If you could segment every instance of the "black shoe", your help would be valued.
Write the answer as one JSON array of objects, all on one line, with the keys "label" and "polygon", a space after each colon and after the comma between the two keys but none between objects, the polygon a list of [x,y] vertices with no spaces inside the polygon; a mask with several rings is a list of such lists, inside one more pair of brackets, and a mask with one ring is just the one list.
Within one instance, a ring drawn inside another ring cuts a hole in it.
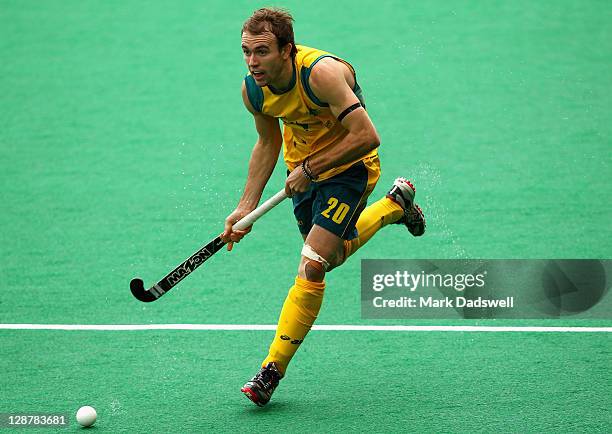
[{"label": "black shoe", "polygon": [[248,398],[257,405],[261,407],[268,403],[282,376],[274,362],[270,362],[264,367],[249,381],[240,389],[245,395]]},{"label": "black shoe", "polygon": [[414,203],[414,199],[416,191],[415,187],[410,181],[403,178],[397,178],[387,195],[387,197],[399,204],[404,209],[404,214],[402,218],[398,220],[395,224],[404,224],[413,236],[420,236],[424,234],[426,226],[425,220],[421,208]]}]

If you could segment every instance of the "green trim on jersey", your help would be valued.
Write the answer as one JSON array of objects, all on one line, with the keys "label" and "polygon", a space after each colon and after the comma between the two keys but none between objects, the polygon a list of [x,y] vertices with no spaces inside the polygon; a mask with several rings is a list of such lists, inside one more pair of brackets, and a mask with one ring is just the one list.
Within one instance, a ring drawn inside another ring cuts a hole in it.
[{"label": "green trim on jersey", "polygon": [[355,79],[355,86],[353,90],[354,93],[360,102],[364,109],[366,108],[365,99],[361,88],[358,84],[356,78]]},{"label": "green trim on jersey", "polygon": [[[308,96],[313,102],[319,106],[324,107],[329,107],[329,104],[321,101],[315,96],[309,84],[309,79],[311,72],[313,68],[319,60],[326,57],[330,57],[334,59],[342,62],[342,59],[332,55],[326,54],[320,56],[313,61],[310,67],[302,67],[300,72],[302,84],[305,91]],[[356,96],[365,109],[365,102],[362,91],[355,78],[355,85],[353,91]]]},{"label": "green trim on jersey", "polygon": [[302,67],[300,72],[301,74],[302,84],[306,93],[311,100],[316,104],[322,107],[329,107],[329,104],[323,102],[318,99],[314,94],[309,84],[309,79],[312,69],[320,59],[327,57],[330,57],[339,60],[337,57],[327,54],[320,56],[313,61],[309,67]]},{"label": "green trim on jersey", "polygon": [[291,80],[287,88],[283,90],[279,90],[274,88],[270,85],[267,86],[270,91],[274,94],[277,95],[281,95],[288,92],[292,90],[295,85],[297,80],[296,75],[296,70],[295,59],[293,59],[292,63],[293,67],[293,71]]},{"label": "green trim on jersey", "polygon": [[255,79],[250,75],[245,76],[245,82],[247,94],[249,101],[253,107],[257,112],[261,112],[263,107],[264,95],[262,89],[256,84]]}]

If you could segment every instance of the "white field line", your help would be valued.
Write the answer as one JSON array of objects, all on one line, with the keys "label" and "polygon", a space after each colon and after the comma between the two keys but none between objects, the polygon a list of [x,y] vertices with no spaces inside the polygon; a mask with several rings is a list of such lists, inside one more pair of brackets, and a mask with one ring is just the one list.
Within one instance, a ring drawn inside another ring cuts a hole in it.
[{"label": "white field line", "polygon": [[[531,326],[414,326],[392,325],[388,326],[366,325],[314,325],[312,330],[325,331],[377,331],[400,332],[429,332],[433,331],[444,332],[565,332],[612,333],[612,327],[575,327]],[[271,331],[276,330],[276,325],[250,325],[228,324],[134,324],[128,325],[112,324],[0,324],[0,330],[70,330],[117,331],[166,330],[194,330],[249,331],[256,331],[260,330]]]}]

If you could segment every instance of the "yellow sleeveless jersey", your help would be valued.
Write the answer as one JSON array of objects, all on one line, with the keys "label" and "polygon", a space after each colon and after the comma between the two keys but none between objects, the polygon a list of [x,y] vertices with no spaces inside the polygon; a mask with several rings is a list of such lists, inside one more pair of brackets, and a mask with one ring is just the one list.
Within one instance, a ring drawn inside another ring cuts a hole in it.
[{"label": "yellow sleeveless jersey", "polygon": [[[343,139],[349,133],[335,117],[332,113],[328,104],[319,100],[313,93],[309,85],[309,78],[313,67],[322,58],[331,57],[346,64],[355,75],[355,70],[349,63],[327,52],[313,48],[297,45],[297,53],[293,61],[293,77],[288,90],[281,93],[276,92],[268,86],[262,87],[257,86],[253,77],[249,74],[244,78],[248,97],[251,104],[255,110],[269,116],[282,119],[283,125],[284,149],[284,159],[288,169],[292,170],[303,162],[305,158],[325,152],[326,148]],[[377,149],[367,155],[347,164],[329,170],[319,175],[319,180],[324,180],[342,172],[355,163],[362,160],[369,166],[373,165],[378,166]],[[365,106],[361,90],[355,78],[354,92],[364,107]]]}]

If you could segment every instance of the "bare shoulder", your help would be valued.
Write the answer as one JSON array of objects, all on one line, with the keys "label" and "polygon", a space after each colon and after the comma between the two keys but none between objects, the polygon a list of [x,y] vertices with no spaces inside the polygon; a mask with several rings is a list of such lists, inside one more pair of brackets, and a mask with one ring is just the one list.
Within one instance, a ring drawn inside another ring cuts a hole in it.
[{"label": "bare shoulder", "polygon": [[316,63],[311,72],[309,80],[309,84],[315,95],[323,101],[332,94],[349,91],[354,87],[355,80],[351,69],[343,62],[331,57],[326,57]]},{"label": "bare shoulder", "polygon": [[338,81],[346,78],[346,73],[353,75],[346,64],[331,57],[325,57],[316,63],[311,72],[310,77],[310,82],[311,86],[315,86],[318,84],[324,84],[331,81]]}]

